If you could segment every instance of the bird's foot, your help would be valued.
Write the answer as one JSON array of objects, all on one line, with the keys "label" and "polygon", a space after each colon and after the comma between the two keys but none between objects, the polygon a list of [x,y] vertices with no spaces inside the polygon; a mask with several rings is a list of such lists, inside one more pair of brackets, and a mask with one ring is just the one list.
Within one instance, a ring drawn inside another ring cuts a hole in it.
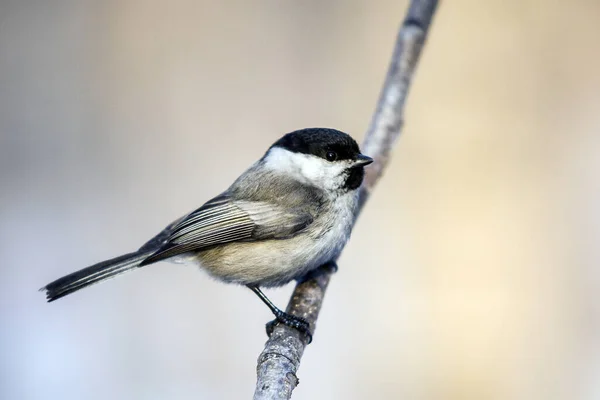
[{"label": "bird's foot", "polygon": [[267,323],[266,328],[267,335],[270,337],[273,332],[274,328],[280,323],[281,323],[297,330],[306,336],[308,340],[308,344],[312,342],[312,334],[309,322],[304,319],[285,312],[279,310],[279,313],[275,313],[276,319]]}]

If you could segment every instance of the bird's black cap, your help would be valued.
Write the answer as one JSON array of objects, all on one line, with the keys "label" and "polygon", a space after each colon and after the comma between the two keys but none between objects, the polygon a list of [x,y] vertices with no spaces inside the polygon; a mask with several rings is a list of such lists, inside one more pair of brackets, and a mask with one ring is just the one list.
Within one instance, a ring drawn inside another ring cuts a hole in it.
[{"label": "bird's black cap", "polygon": [[308,128],[291,132],[285,135],[272,145],[272,147],[280,147],[292,152],[314,155],[328,160],[328,153],[334,152],[336,156],[336,160],[355,160],[360,153],[358,144],[352,137],[345,133],[334,129],[326,128]]}]

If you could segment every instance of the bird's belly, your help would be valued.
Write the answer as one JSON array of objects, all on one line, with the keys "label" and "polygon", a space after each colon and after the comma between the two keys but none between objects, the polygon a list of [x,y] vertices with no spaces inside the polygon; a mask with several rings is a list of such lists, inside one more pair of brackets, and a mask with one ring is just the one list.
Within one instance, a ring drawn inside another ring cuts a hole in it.
[{"label": "bird's belly", "polygon": [[200,252],[195,255],[201,266],[212,276],[220,280],[247,285],[270,286],[279,286],[305,274],[337,256],[327,243],[314,243],[306,239],[298,238],[274,240],[259,242],[238,242],[220,246],[220,247]]}]

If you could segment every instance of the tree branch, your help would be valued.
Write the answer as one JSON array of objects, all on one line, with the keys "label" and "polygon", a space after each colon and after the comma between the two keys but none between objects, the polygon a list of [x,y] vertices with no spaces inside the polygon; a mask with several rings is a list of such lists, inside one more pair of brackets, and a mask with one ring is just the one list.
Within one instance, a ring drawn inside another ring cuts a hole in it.
[{"label": "tree branch", "polygon": [[[361,149],[363,153],[374,158],[374,163],[366,169],[365,180],[361,188],[359,206],[355,220],[387,165],[392,147],[402,131],[404,106],[414,72],[438,1],[434,0],[412,0],[406,16],[397,36],[395,47],[385,82],[370,126]],[[296,375],[307,341],[306,337],[294,329],[282,324],[277,324],[258,359],[257,372],[257,383],[253,400],[290,399],[293,389],[299,384]],[[332,272],[328,269],[322,269],[318,275],[297,285],[292,295],[286,311],[292,314],[303,318],[309,322],[314,333],[319,312]]]}]

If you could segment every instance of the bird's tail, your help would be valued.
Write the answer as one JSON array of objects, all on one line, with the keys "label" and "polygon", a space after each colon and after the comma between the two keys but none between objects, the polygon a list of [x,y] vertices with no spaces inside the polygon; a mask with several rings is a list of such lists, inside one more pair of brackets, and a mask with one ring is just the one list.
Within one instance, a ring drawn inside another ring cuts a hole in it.
[{"label": "bird's tail", "polygon": [[43,287],[40,291],[46,291],[47,302],[51,302],[88,286],[113,277],[117,275],[139,267],[141,262],[152,254],[154,251],[139,251],[130,253],[108,260],[104,261],[78,271],[72,273],[56,280]]}]

